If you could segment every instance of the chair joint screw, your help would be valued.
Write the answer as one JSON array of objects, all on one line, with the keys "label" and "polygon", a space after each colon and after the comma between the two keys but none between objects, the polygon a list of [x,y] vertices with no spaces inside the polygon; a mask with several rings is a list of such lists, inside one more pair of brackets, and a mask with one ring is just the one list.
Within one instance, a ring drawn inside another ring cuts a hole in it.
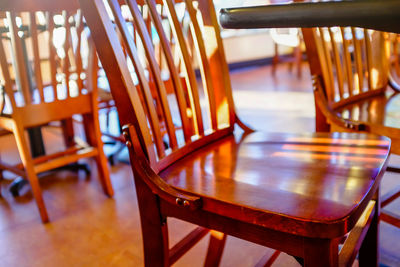
[{"label": "chair joint screw", "polygon": [[184,201],[180,198],[176,198],[176,204],[180,206],[184,205]]}]

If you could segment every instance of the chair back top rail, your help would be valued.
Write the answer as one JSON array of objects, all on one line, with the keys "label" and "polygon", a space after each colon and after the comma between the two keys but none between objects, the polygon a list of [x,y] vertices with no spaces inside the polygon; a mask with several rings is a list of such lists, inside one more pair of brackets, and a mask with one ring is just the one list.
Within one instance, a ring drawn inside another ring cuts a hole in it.
[{"label": "chair back top rail", "polygon": [[[103,1],[81,1],[81,5],[110,85],[120,116],[121,125],[133,125],[136,137],[131,141],[141,143],[132,147],[141,147],[145,156],[157,173],[186,154],[213,140],[228,134],[232,131],[235,117],[229,78],[216,15],[211,0],[194,1],[190,0],[181,1],[165,0],[160,4],[154,0],[143,0],[144,6],[135,0],[111,0]],[[160,70],[168,72],[173,84],[173,92],[168,94]],[[196,80],[195,67],[199,68],[201,75],[201,82]],[[162,54],[164,64],[157,59],[156,51]],[[189,25],[190,32],[182,30],[182,24]],[[179,64],[176,64],[173,54],[179,56]],[[158,44],[154,43],[154,36],[158,37]],[[144,56],[139,53],[139,48],[144,52]],[[129,67],[130,61],[134,69]],[[154,49],[157,44],[160,49]],[[126,17],[132,18],[129,22]]]},{"label": "chair back top rail", "polygon": [[71,11],[79,9],[79,4],[77,0],[60,1],[46,0],[37,1],[17,0],[2,0],[0,3],[0,10],[4,11],[25,12],[46,11],[50,11],[54,12],[55,11],[66,10]]},{"label": "chair back top rail", "polygon": [[274,5],[253,7],[231,8],[221,9],[220,14],[220,19],[221,25],[225,28],[276,28],[299,27],[305,28],[312,27],[351,26],[390,32],[400,33],[400,28],[398,24],[400,13],[400,2],[396,0],[377,1],[363,0],[358,1],[312,2]]}]

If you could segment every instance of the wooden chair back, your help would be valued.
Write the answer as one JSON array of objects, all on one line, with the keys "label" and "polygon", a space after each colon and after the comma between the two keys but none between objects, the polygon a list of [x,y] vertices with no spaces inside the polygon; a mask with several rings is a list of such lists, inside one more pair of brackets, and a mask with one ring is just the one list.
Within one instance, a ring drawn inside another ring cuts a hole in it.
[{"label": "wooden chair back", "polygon": [[[216,16],[211,0],[203,0],[195,2],[191,0],[176,2],[168,0],[163,2],[163,8],[153,0],[147,0],[139,3],[135,0],[120,1],[110,0],[104,5],[99,1],[89,1],[82,3],[84,10],[92,10],[96,15],[86,13],[85,16],[92,31],[93,38],[104,42],[96,42],[96,47],[103,66],[106,72],[122,125],[131,125],[138,143],[133,145],[137,154],[145,156],[154,171],[158,172],[197,148],[232,132],[235,118],[227,65],[225,59]],[[179,17],[186,13],[195,49],[191,51],[188,47],[190,36],[184,34]],[[174,92],[168,96],[161,75],[162,66],[166,66],[172,81]],[[164,28],[171,29],[181,64],[176,64],[168,35]],[[157,60],[151,35],[157,33],[164,63]],[[191,57],[196,57],[202,81],[199,86]],[[125,17],[125,12],[131,17],[137,34],[134,36]],[[150,76],[154,81],[157,96],[152,96],[149,84]],[[139,42],[144,50],[146,58],[141,58],[138,50]],[[147,20],[140,10],[147,9],[152,21]],[[162,119],[157,114],[157,104],[162,112]],[[162,123],[166,129],[165,134],[161,134]],[[167,14],[168,20],[159,12],[161,10]],[[130,71],[130,63],[134,69],[134,76]],[[139,83],[135,87],[135,79]]]},{"label": "wooden chair back", "polygon": [[388,76],[387,53],[386,44],[387,34],[380,32],[370,30],[351,27],[334,27],[330,28],[315,28],[303,29],[303,32],[311,66],[311,71],[313,75],[321,75],[323,82],[324,95],[330,107],[335,109],[353,102],[375,95],[381,94],[385,89],[388,83]]},{"label": "wooden chair back", "polygon": [[92,101],[88,94],[92,92],[91,81],[84,82],[91,73],[88,72],[89,61],[86,59],[94,57],[94,50],[89,49],[88,32],[85,28],[82,14],[77,3],[73,1],[61,4],[61,7],[52,7],[53,5],[44,1],[35,6],[20,6],[10,1],[4,1],[0,6],[5,17],[0,23],[1,32],[0,55],[1,82],[4,87],[8,108],[5,112],[16,118],[23,118],[24,125],[34,126],[46,123],[50,121],[65,118],[77,113],[84,113],[91,109]]}]

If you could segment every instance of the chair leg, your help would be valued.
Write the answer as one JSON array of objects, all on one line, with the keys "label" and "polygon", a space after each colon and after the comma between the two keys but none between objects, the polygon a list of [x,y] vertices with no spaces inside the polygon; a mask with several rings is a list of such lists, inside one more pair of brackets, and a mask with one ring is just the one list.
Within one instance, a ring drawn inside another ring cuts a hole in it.
[{"label": "chair leg", "polygon": [[208,250],[204,266],[209,267],[218,267],[221,260],[224,247],[226,242],[227,236],[226,234],[212,230],[211,232]]},{"label": "chair leg", "polygon": [[22,162],[23,166],[24,166],[27,178],[31,186],[32,191],[43,223],[49,222],[49,219],[45,205],[43,200],[38,178],[34,170],[33,160],[30,153],[29,147],[25,139],[24,133],[24,129],[19,126],[15,123],[14,133],[17,145]]},{"label": "chair leg", "polygon": [[162,218],[159,209],[159,199],[151,191],[147,186],[144,181],[139,178],[137,174],[134,175],[140,214],[143,243],[145,266],[152,267],[164,267],[169,266],[169,256],[168,233],[166,218]]},{"label": "chair leg", "polygon": [[331,267],[338,266],[338,240],[322,239],[308,239],[305,241],[304,254],[304,267],[317,267],[322,266]]},{"label": "chair leg", "polygon": [[301,45],[299,43],[299,46],[295,47],[294,49],[295,58],[295,62],[297,70],[297,78],[300,79],[302,75],[302,71],[301,67],[302,59]]},{"label": "chair leg", "polygon": [[373,217],[369,228],[361,246],[359,252],[359,266],[378,266],[379,262],[379,225],[380,207],[379,198],[380,197],[376,198],[375,213]]},{"label": "chair leg", "polygon": [[63,134],[64,141],[65,145],[67,148],[71,147],[75,145],[74,137],[74,133],[73,122],[72,118],[68,118],[61,121]]},{"label": "chair leg", "polygon": [[272,76],[274,77],[276,76],[276,72],[277,64],[279,63],[279,59],[278,44],[276,43],[274,43],[274,53],[275,53],[272,59]]},{"label": "chair leg", "polygon": [[103,144],[101,140],[101,135],[98,120],[94,119],[92,114],[84,114],[83,117],[85,132],[88,143],[92,146],[97,148],[98,152],[95,158],[96,163],[98,170],[100,181],[102,185],[105,194],[111,197],[115,194],[114,193],[110,179],[110,175],[106,157],[103,150]]}]

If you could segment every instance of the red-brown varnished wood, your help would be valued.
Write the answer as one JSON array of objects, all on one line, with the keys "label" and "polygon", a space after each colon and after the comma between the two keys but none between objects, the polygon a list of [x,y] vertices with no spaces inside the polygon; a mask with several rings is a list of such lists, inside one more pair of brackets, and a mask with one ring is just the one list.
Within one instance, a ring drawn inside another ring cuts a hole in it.
[{"label": "red-brown varnished wood", "polygon": [[[365,206],[359,202],[375,184],[371,180],[362,178],[372,176],[379,171],[386,158],[389,141],[365,135],[344,134],[320,135],[290,135],[254,133],[241,140],[240,137],[229,136],[205,148],[182,159],[178,164],[174,164],[159,174],[174,188],[203,197],[203,209],[226,216],[233,216],[247,222],[271,227],[277,230],[303,235],[328,238],[346,233],[351,229],[355,220],[351,218],[353,212],[358,216],[356,206]],[[292,228],[282,222],[286,220],[293,222]],[[332,162],[338,162],[338,166],[332,167]],[[223,209],[218,202],[223,202]]]},{"label": "red-brown varnished wood", "polygon": [[221,232],[215,231],[211,231],[210,236],[209,246],[206,257],[205,261],[204,266],[208,267],[219,266],[224,248],[226,242],[227,236],[227,235]]},{"label": "red-brown varnished wood", "polygon": [[[136,46],[139,42],[145,43],[147,56],[157,58],[148,37],[154,35],[149,30],[148,15],[138,12],[133,0],[121,1],[81,0],[81,5],[101,61],[110,83],[110,88],[116,103],[130,155],[140,212],[145,262],[145,266],[167,266],[203,235],[202,230],[195,230],[170,250],[166,218],[173,217],[213,230],[206,262],[207,267],[218,265],[227,235],[231,235],[303,258],[306,266],[337,266],[339,261],[339,242],[348,233],[372,214],[368,213],[371,201],[378,191],[390,148],[390,142],[387,138],[370,135],[340,133],[330,134],[274,134],[252,133],[246,130],[243,134],[234,132],[234,122],[242,125],[235,114],[231,87],[218,24],[211,0],[185,1],[181,6],[183,11],[177,12],[176,3],[170,0],[163,1],[182,64],[167,64],[169,68],[183,68],[185,86],[181,87],[189,104],[195,128],[189,139],[174,126],[178,145],[165,148],[165,155],[157,154],[157,138],[150,124],[152,119],[138,93],[163,67],[152,59],[151,74],[146,80],[139,78],[137,86],[132,78],[124,50],[129,42],[129,59],[139,58]],[[128,4],[134,15],[135,25],[142,25],[136,39],[124,29],[121,9],[118,5]],[[188,16],[195,49],[188,49],[190,36],[184,34],[179,18],[184,11]],[[194,66],[189,63],[191,58],[197,58],[205,91],[202,95],[194,79]],[[157,25],[163,15],[155,8],[155,0],[147,0],[152,19]],[[173,119],[182,125],[181,111],[171,109]],[[133,64],[139,74],[147,63],[138,59]],[[107,4],[114,13],[117,30],[107,10]],[[157,106],[166,104],[158,95],[153,104]],[[171,138],[170,130],[163,133],[164,141]],[[166,35],[159,24],[156,28],[160,36]],[[162,49],[170,50],[171,46],[163,44]],[[364,241],[361,235],[358,244]],[[185,106],[177,104],[179,110]],[[365,230],[371,225],[365,224]]]}]

